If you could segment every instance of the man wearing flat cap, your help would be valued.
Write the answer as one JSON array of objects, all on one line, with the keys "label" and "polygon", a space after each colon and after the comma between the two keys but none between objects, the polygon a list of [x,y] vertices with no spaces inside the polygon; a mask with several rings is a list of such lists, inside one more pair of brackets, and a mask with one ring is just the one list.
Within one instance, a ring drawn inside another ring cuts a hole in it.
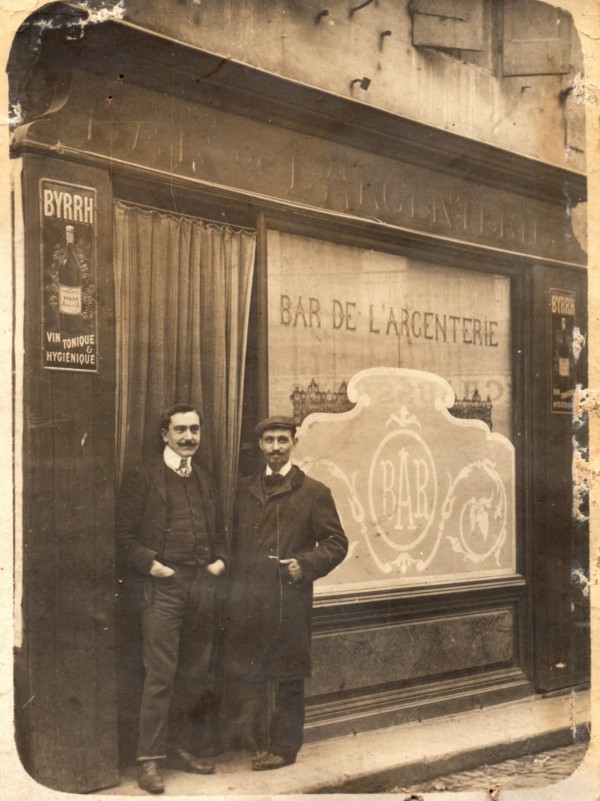
[{"label": "man wearing flat cap", "polygon": [[270,720],[266,721],[262,738],[260,731],[253,741],[253,770],[265,770],[279,768],[293,763],[302,744],[304,719],[304,681],[311,673],[311,630],[313,581],[326,575],[345,558],[348,545],[329,487],[308,476],[290,461],[296,442],[296,421],[291,417],[275,416],[261,421],[255,429],[266,466],[256,475],[242,479],[237,491],[231,556],[230,595],[225,623],[227,677],[233,686],[243,686],[244,710],[237,719],[238,728],[252,720],[265,718],[268,706],[268,689],[271,682],[274,690]]}]

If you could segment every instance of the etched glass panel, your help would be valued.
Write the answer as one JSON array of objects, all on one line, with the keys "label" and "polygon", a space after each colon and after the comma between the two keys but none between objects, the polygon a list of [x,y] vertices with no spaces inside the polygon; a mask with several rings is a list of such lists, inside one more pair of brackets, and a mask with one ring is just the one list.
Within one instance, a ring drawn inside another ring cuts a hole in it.
[{"label": "etched glass panel", "polygon": [[377,366],[398,367],[430,371],[448,380],[457,397],[452,411],[457,417],[482,419],[495,431],[512,439],[510,279],[504,276],[441,266],[400,256],[272,231],[268,234],[269,305],[269,404],[271,413],[293,414],[300,423],[311,412],[342,412],[350,408],[345,389],[351,377],[360,370]]},{"label": "etched glass panel", "polygon": [[515,454],[512,442],[510,282],[507,277],[425,263],[398,256],[273,232],[269,236],[269,397],[271,414],[294,414],[300,425],[295,460],[307,473],[330,486],[350,542],[348,558],[316,586],[317,593],[378,590],[387,587],[471,580],[512,575],[516,571],[515,526]]}]

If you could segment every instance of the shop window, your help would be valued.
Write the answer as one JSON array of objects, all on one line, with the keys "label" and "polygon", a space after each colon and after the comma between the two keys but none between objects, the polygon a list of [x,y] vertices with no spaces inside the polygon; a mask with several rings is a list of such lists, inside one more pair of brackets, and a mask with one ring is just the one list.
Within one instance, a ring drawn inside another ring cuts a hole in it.
[{"label": "shop window", "polygon": [[357,248],[270,230],[268,238],[269,292],[269,399],[271,412],[294,414],[299,422],[310,412],[343,412],[349,408],[345,387],[355,373],[371,367],[400,367],[431,372],[447,380],[456,394],[455,417],[481,419],[495,431],[512,439],[510,279],[504,276],[442,266],[382,252]]},{"label": "shop window", "polygon": [[[514,449],[509,439],[512,433],[510,277],[436,264],[399,255],[272,231],[268,235],[268,320],[269,412],[295,415],[298,421],[315,412],[300,431],[295,457],[303,470],[330,486],[350,542],[349,557],[318,587],[319,594],[370,590],[425,583],[471,581],[513,575],[516,565]],[[493,426],[493,434],[483,426],[481,420]]]}]

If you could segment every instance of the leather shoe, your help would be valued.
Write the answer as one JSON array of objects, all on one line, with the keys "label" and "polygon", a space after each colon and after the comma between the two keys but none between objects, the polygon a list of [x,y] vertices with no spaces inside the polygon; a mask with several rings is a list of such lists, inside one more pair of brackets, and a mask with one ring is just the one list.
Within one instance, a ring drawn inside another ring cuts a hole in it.
[{"label": "leather shoe", "polygon": [[277,769],[291,764],[295,762],[295,756],[287,757],[271,753],[267,753],[257,757],[253,760],[252,769],[255,770],[268,770]]},{"label": "leather shoe", "polygon": [[164,792],[165,787],[156,762],[155,760],[143,760],[138,763],[137,779],[139,787],[149,793],[160,794]]},{"label": "leather shoe", "polygon": [[169,766],[187,772],[207,775],[215,772],[215,764],[211,762],[204,762],[199,759],[183,748],[175,748],[169,751]]}]

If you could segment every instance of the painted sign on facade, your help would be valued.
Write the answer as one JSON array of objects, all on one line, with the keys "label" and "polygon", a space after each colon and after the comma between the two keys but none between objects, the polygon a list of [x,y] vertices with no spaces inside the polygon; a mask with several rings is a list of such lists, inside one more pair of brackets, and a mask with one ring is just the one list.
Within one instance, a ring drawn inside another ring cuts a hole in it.
[{"label": "painted sign on facade", "polygon": [[[61,145],[121,161],[143,164],[153,169],[297,204],[330,210],[415,230],[517,252],[582,263],[586,259],[574,236],[569,234],[570,218],[565,216],[564,200],[538,197],[515,184],[514,191],[492,185],[483,170],[472,180],[420,162],[427,158],[428,145],[413,152],[415,131],[394,141],[385,136],[383,152],[377,152],[378,135],[371,144],[376,149],[348,146],[331,138],[326,116],[318,119],[328,132],[325,137],[310,135],[256,118],[261,96],[257,95],[251,111],[244,116],[219,108],[171,95],[165,104],[164,94],[122,80],[114,103],[106,104],[106,82],[91,74],[73,86],[69,98],[72,124],[66,128],[59,120],[47,119],[33,132],[34,140],[52,145],[60,138]],[[312,127],[309,116],[302,127]],[[253,100],[244,92],[245,103]],[[411,153],[403,151],[406,143]]]},{"label": "painted sign on facade", "polygon": [[270,230],[268,238],[269,302],[269,401],[271,413],[293,414],[300,423],[306,414],[317,411],[343,411],[349,408],[345,389],[351,375],[374,366],[427,370],[449,381],[457,398],[453,414],[482,419],[495,431],[512,438],[512,384],[510,279],[505,276],[447,267],[390,254]]},{"label": "painted sign on facade", "polygon": [[43,179],[40,183],[40,198],[42,285],[43,306],[42,347],[44,367],[49,369],[94,372],[98,369],[95,231],[96,221],[96,190],[85,187]]},{"label": "painted sign on facade", "polygon": [[515,524],[515,464],[513,444],[504,436],[491,432],[484,421],[457,419],[448,412],[456,399],[448,382],[428,372],[395,368],[374,368],[360,372],[351,379],[347,390],[355,408],[342,414],[314,414],[306,418],[298,432],[299,440],[295,460],[306,473],[331,487],[350,545],[348,558],[319,584],[318,592],[366,590],[392,586],[437,583],[510,575],[516,571]]},{"label": "painted sign on facade", "polygon": [[552,343],[551,367],[552,397],[552,412],[570,414],[572,410],[572,404],[575,385],[575,355],[573,345],[574,338],[575,308],[575,293],[567,290],[551,289],[550,294],[551,339]]}]

